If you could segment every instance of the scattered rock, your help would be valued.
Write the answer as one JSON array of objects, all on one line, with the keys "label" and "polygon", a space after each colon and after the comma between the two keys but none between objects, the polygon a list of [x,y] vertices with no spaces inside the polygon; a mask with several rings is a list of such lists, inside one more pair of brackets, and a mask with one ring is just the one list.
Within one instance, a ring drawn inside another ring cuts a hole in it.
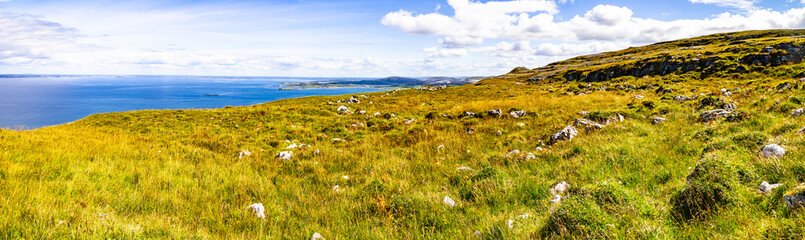
[{"label": "scattered rock", "polygon": [[518,150],[514,150],[510,152],[506,155],[507,158],[518,157],[519,157],[520,153],[520,151]]},{"label": "scattered rock", "polygon": [[444,150],[445,148],[445,146],[444,145],[440,145],[435,148],[438,150]]},{"label": "scattered rock", "polygon": [[499,109],[495,110],[491,110],[487,111],[487,114],[494,117],[501,117],[502,115],[502,111]]},{"label": "scattered rock", "polygon": [[691,98],[687,96],[679,95],[681,96],[677,96],[673,98],[673,100],[678,102],[682,102],[686,101],[691,100]]},{"label": "scattered rock", "polygon": [[561,202],[562,198],[563,197],[559,195],[555,195],[553,199],[549,202],[552,203],[557,203]]},{"label": "scattered rock", "polygon": [[466,130],[467,134],[471,134],[470,135],[474,133],[474,130],[470,128],[467,128]]},{"label": "scattered rock", "polygon": [[574,122],[574,126],[587,130],[594,130],[601,129],[605,126],[597,123],[587,119],[581,118],[583,119],[576,119]]},{"label": "scattered rock", "polygon": [[774,47],[770,46],[766,46],[768,47],[764,47],[761,52],[766,53],[770,53],[774,51]]},{"label": "scattered rock", "polygon": [[473,112],[464,111],[461,116],[464,117],[474,117],[477,115]]},{"label": "scattered rock", "polygon": [[537,152],[541,152],[545,150],[541,147],[536,147],[535,151],[536,150]]},{"label": "scattered rock", "polygon": [[359,114],[363,115],[367,114],[367,111],[363,110],[362,110],[358,112]]},{"label": "scattered rock", "polygon": [[293,152],[291,151],[281,151],[283,152],[279,152],[275,157],[280,159],[281,160],[290,160],[293,154]]},{"label": "scattered rock", "polygon": [[589,112],[587,111],[581,111],[577,113],[577,114],[581,116],[585,116],[589,114]]},{"label": "scattered rock", "polygon": [[247,210],[251,210],[257,217],[263,219],[266,217],[265,214],[265,210],[264,206],[260,203],[255,203],[247,207]]},{"label": "scattered rock", "polygon": [[529,160],[536,159],[536,156],[532,153],[528,153],[524,156],[524,160],[527,160],[525,161]]},{"label": "scattered rock", "polygon": [[514,118],[518,118],[527,116],[527,112],[523,110],[519,110],[515,111],[511,111],[509,114]]},{"label": "scattered rock", "polygon": [[503,135],[503,132],[499,130],[497,132],[498,135]]},{"label": "scattered rock", "polygon": [[782,184],[769,184],[769,183],[765,181],[761,183],[758,189],[761,193],[768,194],[774,189],[782,186]]},{"label": "scattered rock", "polygon": [[761,156],[765,158],[778,158],[783,156],[786,154],[786,150],[780,146],[776,144],[770,144],[763,147],[760,153]]},{"label": "scattered rock", "polygon": [[293,149],[298,147],[299,146],[295,143],[292,143],[285,148],[286,149]]},{"label": "scattered rock", "polygon": [[471,171],[474,169],[465,166],[461,166],[461,167],[456,168],[456,170],[461,171]]},{"label": "scattered rock", "polygon": [[336,192],[340,192],[340,186],[338,185],[334,185],[332,188],[332,190]]},{"label": "scattered rock", "polygon": [[699,120],[703,122],[707,122],[717,119],[715,118],[719,118],[727,116],[731,112],[724,109],[715,109],[717,110],[707,111],[700,114]]},{"label": "scattered rock", "polygon": [[723,92],[722,95],[726,97],[729,97],[733,94],[729,91],[725,92]]},{"label": "scattered rock", "polygon": [[550,136],[550,144],[553,144],[559,141],[571,141],[573,137],[575,137],[578,133],[578,132],[575,127],[571,126],[566,127],[560,131]]},{"label": "scattered rock", "polygon": [[416,119],[411,119],[404,121],[404,124],[409,125],[414,124],[412,123],[416,122]]},{"label": "scattered rock", "polygon": [[450,207],[454,207],[456,204],[456,202],[452,199],[451,198],[446,196],[445,198],[444,196],[443,203],[446,205]]},{"label": "scattered rock", "polygon": [[805,203],[805,185],[800,185],[783,196],[783,198],[788,208],[792,210],[793,211],[795,211],[802,207]]},{"label": "scattered rock", "polygon": [[804,114],[805,114],[805,108],[801,108],[794,110],[791,116],[792,117],[798,117]]},{"label": "scattered rock", "polygon": [[666,122],[666,119],[661,117],[654,117],[652,120],[652,124],[655,124],[656,125],[664,123],[665,120]]},{"label": "scattered rock", "polygon": [[550,190],[551,194],[557,195],[562,193],[567,190],[568,187],[569,189],[569,184],[565,181],[564,181],[557,184],[552,188]]},{"label": "scattered rock", "polygon": [[636,99],[641,99],[645,98],[645,97],[641,95],[637,95],[633,97]]},{"label": "scattered rock", "polygon": [[513,227],[513,220],[508,220],[507,224],[509,229],[512,229]]},{"label": "scattered rock", "polygon": [[325,240],[325,239],[322,235],[317,232],[315,232],[310,239],[313,240]]},{"label": "scattered rock", "polygon": [[340,106],[336,109],[337,112],[348,113],[350,112],[349,108],[345,106],[342,105]]},{"label": "scattered rock", "polygon": [[243,150],[239,152],[239,159],[244,157],[251,156],[251,152],[247,150]]}]

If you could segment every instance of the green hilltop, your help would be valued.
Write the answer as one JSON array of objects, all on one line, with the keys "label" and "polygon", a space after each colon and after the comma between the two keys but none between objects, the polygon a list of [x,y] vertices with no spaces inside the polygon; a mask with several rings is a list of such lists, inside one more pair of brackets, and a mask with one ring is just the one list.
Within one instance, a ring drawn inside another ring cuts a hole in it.
[{"label": "green hilltop", "polygon": [[0,239],[136,238],[265,239],[311,239],[314,235],[329,239],[534,239],[555,238],[679,239],[726,238],[755,239],[802,239],[805,235],[805,220],[800,203],[805,202],[805,161],[805,141],[799,132],[805,125],[805,61],[805,30],[778,30],[717,34],[574,58],[534,69],[518,67],[507,74],[458,87],[428,87],[356,95],[311,97],[281,100],[253,106],[205,110],[154,110],[98,114],[67,124],[28,131],[0,130]]}]

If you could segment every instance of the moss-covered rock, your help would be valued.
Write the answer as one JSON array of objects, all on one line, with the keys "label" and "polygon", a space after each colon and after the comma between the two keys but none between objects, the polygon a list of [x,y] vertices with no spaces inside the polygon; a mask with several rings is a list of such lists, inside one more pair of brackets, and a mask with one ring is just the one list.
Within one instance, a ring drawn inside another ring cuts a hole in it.
[{"label": "moss-covered rock", "polygon": [[738,169],[735,165],[724,159],[716,155],[710,155],[701,160],[687,178],[687,183],[685,188],[671,198],[671,203],[673,207],[674,216],[687,220],[707,218],[721,208],[736,201],[735,191],[739,183],[739,176]]}]

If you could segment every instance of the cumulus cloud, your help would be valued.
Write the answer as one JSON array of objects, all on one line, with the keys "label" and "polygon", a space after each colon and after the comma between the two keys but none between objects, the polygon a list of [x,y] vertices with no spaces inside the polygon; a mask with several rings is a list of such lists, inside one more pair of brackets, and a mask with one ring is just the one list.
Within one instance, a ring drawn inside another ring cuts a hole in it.
[{"label": "cumulus cloud", "polygon": [[[754,8],[755,0],[689,0],[693,3],[712,4],[727,7],[739,8],[746,10],[738,13],[727,12],[702,19],[683,19],[668,21],[634,17],[634,12],[626,7],[607,5],[597,5],[582,15],[578,15],[566,21],[557,21],[555,17],[557,11],[556,2],[535,0],[531,1],[519,0],[506,2],[492,1],[485,3],[472,2],[464,0],[452,0],[447,2],[455,11],[455,15],[449,16],[437,13],[415,14],[402,10],[387,14],[382,21],[384,25],[397,28],[407,33],[429,35],[440,37],[437,41],[443,48],[465,49],[470,47],[470,52],[481,52],[500,57],[520,57],[529,55],[546,56],[569,56],[614,50],[630,46],[717,33],[746,30],[801,28],[805,28],[805,8],[796,8],[785,11],[778,11]],[[504,40],[493,46],[480,47],[485,40]],[[464,54],[452,54],[451,57],[460,57]],[[531,41],[537,41],[538,45],[533,45]],[[439,56],[433,52],[430,57]],[[557,44],[551,42],[564,42]]]},{"label": "cumulus cloud", "polygon": [[[755,4],[759,2],[759,0],[688,0],[692,3],[712,4],[723,7],[729,7],[743,9],[756,9]],[[802,1],[805,2],[805,0]]]},{"label": "cumulus cloud", "polygon": [[507,32],[507,28],[519,21],[518,15],[527,16],[527,13],[541,12],[549,14],[559,13],[555,1],[546,0],[491,1],[484,3],[467,0],[448,0],[448,5],[454,9],[454,16],[447,16],[439,13],[417,14],[403,10],[389,13],[382,18],[381,23],[384,25],[397,28],[409,34],[434,35],[443,37],[440,41],[443,47],[452,48],[480,45],[483,38],[494,38]]},{"label": "cumulus cloud", "polygon": [[82,47],[75,41],[78,36],[78,31],[72,28],[66,27],[54,22],[45,21],[31,15],[0,13],[0,62],[7,63],[22,63],[51,58],[53,52],[70,50]]}]

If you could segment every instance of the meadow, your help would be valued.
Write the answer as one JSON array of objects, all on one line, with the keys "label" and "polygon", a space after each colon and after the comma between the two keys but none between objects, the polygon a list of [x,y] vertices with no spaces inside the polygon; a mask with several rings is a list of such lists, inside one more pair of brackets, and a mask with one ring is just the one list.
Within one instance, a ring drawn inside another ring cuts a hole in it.
[{"label": "meadow", "polygon": [[[0,239],[158,239],[310,239],[315,232],[327,239],[684,239],[723,238],[752,239],[800,239],[805,237],[805,218],[783,202],[784,195],[799,195],[805,178],[805,141],[798,131],[805,126],[805,116],[791,116],[794,111],[805,106],[805,64],[797,59],[756,63],[739,61],[749,55],[792,56],[796,53],[763,50],[770,45],[802,46],[801,31],[767,31],[715,35],[572,59],[537,69],[518,68],[508,74],[459,87],[408,89],[357,95],[310,97],[281,100],[258,105],[207,110],[153,110],[98,114],[67,124],[27,131],[0,130]],[[638,71],[616,71],[612,68],[669,63],[667,59],[694,58],[698,53],[724,61],[690,69],[634,76]],[[582,117],[602,124],[612,117],[616,119],[600,129],[577,126],[578,134],[571,140],[549,144],[551,136]],[[703,122],[700,113],[720,108],[729,102],[736,108],[729,115]],[[774,142],[787,150],[785,156],[769,158],[758,155],[763,147]],[[267,217],[260,219],[246,207],[262,202]],[[757,190],[763,181],[783,185],[764,194]],[[613,73],[604,80],[585,76],[603,69]],[[570,184],[565,192],[550,191],[561,181]],[[281,151],[293,151],[289,161],[275,157]],[[515,117],[508,113],[523,109],[528,115]],[[454,207],[444,203],[446,196],[455,201]],[[501,117],[487,111],[501,109]],[[349,108],[349,112],[336,111],[341,106]],[[360,102],[344,103],[352,97]]]}]

